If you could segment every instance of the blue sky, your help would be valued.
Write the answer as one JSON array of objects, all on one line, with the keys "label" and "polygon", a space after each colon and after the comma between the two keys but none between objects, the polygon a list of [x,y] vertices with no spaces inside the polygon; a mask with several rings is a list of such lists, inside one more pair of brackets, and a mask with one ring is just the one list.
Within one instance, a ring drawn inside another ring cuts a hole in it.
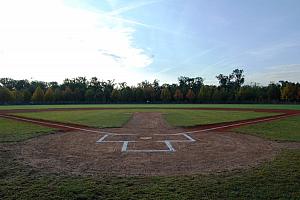
[{"label": "blue sky", "polygon": [[21,1],[0,1],[0,60],[1,76],[9,76],[15,78],[21,78],[62,81],[66,77],[85,76],[89,77],[96,76],[102,79],[114,79],[118,82],[125,81],[132,84],[145,80],[159,79],[161,83],[168,82],[176,82],[179,76],[204,76],[206,84],[217,84],[215,76],[220,73],[228,74],[237,67],[245,70],[247,83],[256,82],[267,85],[270,81],[286,80],[299,82],[300,72],[300,1],[294,0],[247,0],[243,1],[229,0],[212,0],[208,1],[196,0],[97,0],[55,0],[51,1],[35,0]]}]

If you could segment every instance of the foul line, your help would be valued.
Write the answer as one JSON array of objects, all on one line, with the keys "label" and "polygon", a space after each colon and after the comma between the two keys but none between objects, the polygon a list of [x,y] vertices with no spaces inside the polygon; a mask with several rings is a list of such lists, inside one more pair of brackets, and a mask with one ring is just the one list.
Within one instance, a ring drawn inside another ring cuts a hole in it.
[{"label": "foul line", "polygon": [[253,121],[237,123],[233,124],[226,125],[215,127],[199,130],[183,132],[173,134],[173,135],[177,135],[191,133],[195,133],[208,131],[213,130],[221,129],[231,127],[247,124],[251,124],[259,122],[269,121],[283,118],[290,117],[296,115],[298,115],[298,113],[296,114],[294,114],[282,116],[270,118],[257,120]]},{"label": "foul line", "polygon": [[34,123],[47,125],[60,127],[65,128],[77,130],[88,132],[99,133],[109,134],[113,134],[113,133],[101,131],[91,130],[82,128],[72,127],[74,126],[63,125],[55,123],[39,121],[38,120],[24,119],[26,118],[17,117],[9,115],[1,115],[0,113],[0,117],[11,119],[14,119],[27,122],[32,122]]}]

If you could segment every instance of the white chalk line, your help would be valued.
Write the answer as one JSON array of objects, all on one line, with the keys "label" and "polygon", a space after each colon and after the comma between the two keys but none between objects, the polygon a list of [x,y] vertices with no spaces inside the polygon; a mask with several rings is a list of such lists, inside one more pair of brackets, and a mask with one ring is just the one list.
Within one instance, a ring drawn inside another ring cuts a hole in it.
[{"label": "white chalk line", "polygon": [[283,118],[290,117],[295,115],[299,115],[298,112],[297,114],[293,114],[289,115],[279,116],[265,119],[255,120],[256,121],[243,122],[227,125],[220,126],[211,128],[204,129],[192,131],[182,132],[176,133],[172,135],[179,135],[193,133],[203,132],[208,131],[220,129],[231,127],[242,125],[249,124],[253,124],[259,122],[269,121]]},{"label": "white chalk line", "polygon": [[34,123],[47,125],[60,127],[64,128],[75,129],[73,130],[78,130],[86,132],[100,133],[105,134],[113,134],[115,133],[106,132],[102,131],[92,130],[81,128],[79,128],[71,126],[59,124],[56,123],[46,122],[30,119],[26,119],[21,117],[17,117],[9,115],[1,115],[0,113],[0,117],[8,118],[10,119],[14,119],[27,122],[32,122]]},{"label": "white chalk line", "polygon": [[164,142],[168,148],[169,149],[131,149],[133,150],[128,149],[128,143],[130,142],[126,141],[124,142],[122,147],[121,152],[125,152],[146,153],[164,152],[174,152],[176,151],[172,145],[170,141],[166,140]]},{"label": "white chalk line", "polygon": [[[121,150],[121,152],[133,152],[140,153],[145,152],[143,153],[166,152],[173,152],[177,151],[175,149],[172,145],[172,143],[183,142],[193,142],[197,141],[190,136],[186,134],[180,134],[187,138],[187,140],[166,140],[148,141],[151,142],[155,142],[166,143],[164,144],[168,147],[167,151],[166,149],[160,150],[162,149],[128,149],[128,144],[131,143],[136,143],[140,142],[140,143],[144,142],[144,140],[138,141],[117,140],[104,140],[110,136],[114,136],[114,134],[106,134],[100,138],[96,143],[123,143]],[[164,134],[165,136],[169,135],[173,135],[171,134]]]}]

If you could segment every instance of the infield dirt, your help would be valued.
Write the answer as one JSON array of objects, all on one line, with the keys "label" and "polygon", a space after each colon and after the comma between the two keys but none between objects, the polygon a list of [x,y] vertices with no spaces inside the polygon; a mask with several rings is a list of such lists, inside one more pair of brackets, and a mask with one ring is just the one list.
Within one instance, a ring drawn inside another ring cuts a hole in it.
[{"label": "infield dirt", "polygon": [[[154,152],[150,153],[138,152],[121,152],[123,144],[118,142],[96,143],[104,134],[75,131],[71,131],[43,136],[36,138],[14,145],[14,154],[20,161],[29,165],[47,172],[55,172],[71,174],[90,175],[115,175],[119,176],[138,175],[148,176],[153,175],[169,175],[188,174],[211,173],[253,167],[261,163],[272,159],[279,152],[280,148],[276,143],[253,136],[226,132],[205,132],[192,134],[191,137],[197,141],[193,142],[187,142],[171,143],[176,151],[172,152]],[[124,134],[136,134],[140,141],[128,144],[128,148],[135,149],[168,149],[163,143],[156,142],[155,134],[162,134],[162,137],[170,137],[166,135],[184,131],[182,128],[176,128],[172,127],[165,122],[161,113],[135,113],[130,121],[122,128],[106,129],[102,129],[102,131],[117,133],[120,138]]]}]

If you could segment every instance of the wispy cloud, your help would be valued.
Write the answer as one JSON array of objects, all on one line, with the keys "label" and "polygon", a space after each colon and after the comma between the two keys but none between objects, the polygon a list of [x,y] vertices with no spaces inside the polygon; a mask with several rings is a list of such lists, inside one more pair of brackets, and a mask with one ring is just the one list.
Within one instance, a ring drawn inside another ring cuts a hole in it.
[{"label": "wispy cloud", "polygon": [[183,64],[189,63],[189,62],[194,60],[197,59],[201,58],[201,57],[206,55],[212,52],[218,48],[214,47],[211,47],[213,48],[209,48],[200,52],[196,53],[195,54],[190,56],[185,59],[182,63]]},{"label": "wispy cloud", "polygon": [[271,56],[275,54],[277,54],[284,50],[289,49],[287,48],[299,47],[300,45],[299,41],[291,40],[287,40],[285,41],[279,41],[270,45],[247,51],[245,53],[255,56],[262,56],[266,57],[267,56]]},{"label": "wispy cloud", "polygon": [[126,12],[142,7],[156,3],[160,2],[162,0],[154,0],[150,1],[141,1],[129,4],[129,5],[116,9],[112,10],[114,11],[109,12],[109,15],[114,16],[118,16]]},{"label": "wispy cloud", "polygon": [[281,80],[293,81],[294,82],[299,82],[300,72],[300,64],[282,64],[284,65],[279,65],[269,66],[263,67],[261,71],[250,74],[247,76],[248,82],[257,82],[261,83],[265,85],[269,83],[270,82],[277,82]]},{"label": "wispy cloud", "polygon": [[[106,17],[110,15],[103,12],[95,12],[83,9],[66,6],[62,0],[41,1],[37,0],[20,1],[12,0],[10,1],[0,1],[0,53],[0,68],[5,67],[2,71],[2,75],[16,77],[16,72],[20,72],[19,78],[23,78],[29,71],[33,77],[47,80],[51,79],[55,80],[77,75],[110,77],[119,79],[125,76],[137,77],[141,76],[136,72],[133,72],[135,68],[145,68],[153,62],[153,57],[146,54],[145,50],[136,46],[133,35],[136,30],[132,27],[122,21],[116,21]],[[121,18],[116,11],[112,17]]]}]

